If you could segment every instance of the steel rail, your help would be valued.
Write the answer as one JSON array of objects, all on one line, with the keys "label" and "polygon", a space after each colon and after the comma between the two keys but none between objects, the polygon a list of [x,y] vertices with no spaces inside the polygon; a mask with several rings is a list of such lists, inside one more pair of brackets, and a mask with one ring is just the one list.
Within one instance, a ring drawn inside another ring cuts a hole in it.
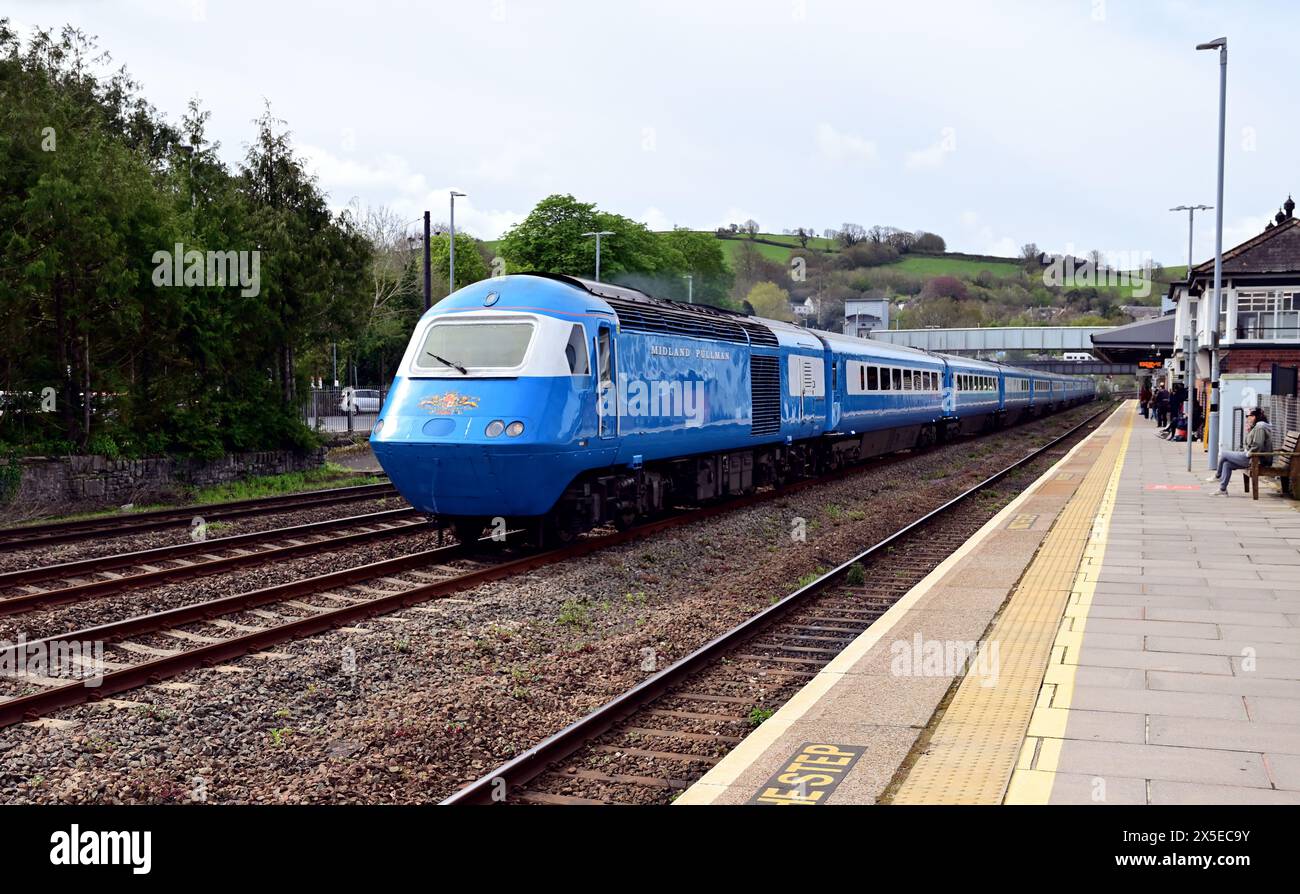
[{"label": "steel rail", "polygon": [[162,529],[200,517],[207,519],[225,519],[272,513],[320,505],[330,505],[396,495],[396,489],[389,483],[382,483],[327,489],[275,497],[197,505],[182,508],[156,510],[65,522],[56,522],[4,528],[0,529],[0,551],[23,549],[73,541],[95,535],[116,536]]},{"label": "steel rail", "polygon": [[[88,581],[48,590],[0,599],[0,616],[9,616],[41,608],[85,600],[93,597],[112,596],[129,590],[152,586],[167,582],[210,575],[238,568],[309,554],[345,548],[376,540],[435,528],[437,523],[428,521],[411,521],[376,530],[362,531],[322,540],[276,547],[108,579]],[[308,526],[281,530],[300,532],[305,527],[338,528],[348,525],[321,522]],[[414,509],[392,510],[395,515],[409,516],[416,514]]]},{"label": "steel rail", "polygon": [[246,544],[300,536],[336,528],[386,522],[417,514],[417,510],[408,507],[268,530],[194,541],[49,565],[36,566],[0,573],[0,589],[38,581],[69,577],[183,557],[192,554],[203,554],[236,547]]},{"label": "steel rail", "polygon": [[728,631],[720,635],[676,662],[444,799],[443,805],[499,803],[502,795],[522,786],[562,759],[609,730],[640,708],[766,627],[771,622],[811,596],[820,592],[844,577],[852,566],[870,558],[947,513],[1008,475],[1035,460],[1115,408],[1110,405],[1008,466],[907,525]]}]

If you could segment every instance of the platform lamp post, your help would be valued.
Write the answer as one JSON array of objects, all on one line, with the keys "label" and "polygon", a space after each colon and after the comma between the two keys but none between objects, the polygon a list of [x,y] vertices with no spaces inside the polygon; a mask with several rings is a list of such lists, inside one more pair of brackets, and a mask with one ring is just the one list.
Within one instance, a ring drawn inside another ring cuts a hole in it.
[{"label": "platform lamp post", "polygon": [[599,283],[600,279],[601,237],[609,235],[614,235],[614,231],[591,231],[580,234],[585,237],[595,237],[596,241],[595,246],[595,281]]},{"label": "platform lamp post", "polygon": [[431,289],[431,246],[430,242],[431,230],[430,212],[426,210],[423,214],[423,295],[425,311],[429,310],[432,306]]},{"label": "platform lamp post", "polygon": [[1219,376],[1219,320],[1222,304],[1222,248],[1226,99],[1227,38],[1221,37],[1212,41],[1197,45],[1197,51],[1218,49],[1220,70],[1219,91],[1218,149],[1215,255],[1213,292],[1208,314],[1211,353],[1210,390],[1208,413],[1207,451],[1210,469],[1217,469],[1219,456],[1219,397],[1220,393]]},{"label": "platform lamp post", "polygon": [[1185,409],[1187,416],[1186,455],[1187,471],[1191,471],[1193,462],[1192,435],[1194,423],[1195,397],[1195,374],[1197,347],[1197,332],[1192,320],[1190,286],[1192,278],[1194,213],[1199,210],[1211,210],[1214,206],[1202,205],[1183,205],[1172,207],[1171,211],[1187,211],[1189,224],[1188,247],[1188,261],[1186,275],[1188,285],[1187,304],[1186,308],[1190,334],[1184,338],[1186,401]]},{"label": "platform lamp post", "polygon": [[455,198],[460,197],[465,197],[466,194],[453,190],[450,190],[450,212],[449,233],[450,237],[449,246],[450,265],[449,278],[449,294],[455,291]]}]

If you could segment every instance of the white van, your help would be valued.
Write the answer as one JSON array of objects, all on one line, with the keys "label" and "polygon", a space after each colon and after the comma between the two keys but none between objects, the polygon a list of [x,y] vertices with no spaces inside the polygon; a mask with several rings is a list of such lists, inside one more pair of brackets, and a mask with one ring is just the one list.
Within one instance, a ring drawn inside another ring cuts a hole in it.
[{"label": "white van", "polygon": [[1096,360],[1090,353],[1084,352],[1065,352],[1063,356],[1064,361],[1069,362],[1088,362]]}]

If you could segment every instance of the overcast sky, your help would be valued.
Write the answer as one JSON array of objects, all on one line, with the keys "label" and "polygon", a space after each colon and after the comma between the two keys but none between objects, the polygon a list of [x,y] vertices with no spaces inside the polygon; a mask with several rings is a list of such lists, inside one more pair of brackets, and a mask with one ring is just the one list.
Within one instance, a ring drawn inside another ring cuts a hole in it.
[{"label": "overcast sky", "polygon": [[[1225,248],[1261,230],[1290,190],[1300,190],[1300,117],[1296,116],[1299,4],[1143,0],[1060,0],[1056,2],[831,2],[827,0],[460,0],[440,2],[307,2],[223,0],[7,0],[4,10],[21,29],[73,23],[90,33],[140,80],[146,97],[175,122],[194,95],[212,112],[211,133],[232,163],[240,157],[264,98],[289,126],[335,206],[384,204],[414,219],[426,208],[445,220],[449,188],[469,194],[457,204],[457,225],[483,238],[495,237],[549,193],[565,192],[661,229],[676,225],[705,228],[753,217],[766,230],[878,223],[939,232],[952,250],[1008,255],[1028,240],[1054,251],[1150,254],[1168,265],[1186,261],[1186,217],[1169,206],[1214,202],[1218,67],[1215,53],[1194,51],[1195,43],[1229,36]],[[1197,261],[1213,253],[1213,215],[1197,218]]]}]

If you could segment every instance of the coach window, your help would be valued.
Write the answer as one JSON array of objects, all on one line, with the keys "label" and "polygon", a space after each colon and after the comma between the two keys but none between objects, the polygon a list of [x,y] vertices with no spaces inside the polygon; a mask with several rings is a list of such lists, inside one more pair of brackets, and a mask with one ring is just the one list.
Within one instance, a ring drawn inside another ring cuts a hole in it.
[{"label": "coach window", "polygon": [[589,360],[584,328],[579,323],[572,326],[565,352],[567,362],[571,375],[590,375]]},{"label": "coach window", "polygon": [[879,381],[878,368],[874,366],[865,367],[866,381],[865,389],[871,391],[875,391],[879,390]]},{"label": "coach window", "polygon": [[898,368],[891,368],[892,390],[902,390],[902,370]]}]

